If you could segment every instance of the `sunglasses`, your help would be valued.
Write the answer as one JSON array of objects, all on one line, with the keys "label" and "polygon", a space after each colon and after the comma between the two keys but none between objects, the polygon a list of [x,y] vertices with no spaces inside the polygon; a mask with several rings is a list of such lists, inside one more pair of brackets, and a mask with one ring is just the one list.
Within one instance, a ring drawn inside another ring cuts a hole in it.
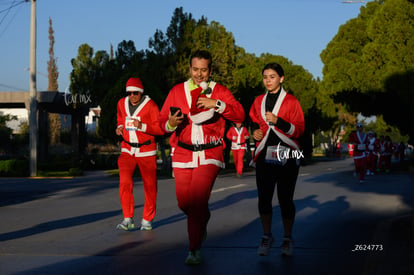
[{"label": "sunglasses", "polygon": [[135,91],[133,92],[127,92],[125,93],[129,96],[133,95],[137,95],[141,92]]}]

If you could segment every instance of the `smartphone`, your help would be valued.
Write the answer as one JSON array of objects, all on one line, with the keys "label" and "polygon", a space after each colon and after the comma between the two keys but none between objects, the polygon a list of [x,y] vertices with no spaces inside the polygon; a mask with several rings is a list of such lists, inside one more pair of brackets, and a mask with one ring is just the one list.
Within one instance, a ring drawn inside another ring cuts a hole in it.
[{"label": "smartphone", "polygon": [[170,107],[171,116],[172,115],[173,115],[178,111],[180,111],[177,116],[181,116],[182,114],[181,109],[178,107]]}]

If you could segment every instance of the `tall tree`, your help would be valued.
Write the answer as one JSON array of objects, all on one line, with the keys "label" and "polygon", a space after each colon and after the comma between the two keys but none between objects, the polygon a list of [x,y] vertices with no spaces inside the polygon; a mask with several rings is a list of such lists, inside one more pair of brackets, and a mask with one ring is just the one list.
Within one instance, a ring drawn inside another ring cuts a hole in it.
[{"label": "tall tree", "polygon": [[[52,24],[52,20],[53,19],[49,18],[49,61],[47,62],[48,80],[48,91],[58,91],[58,82],[57,80],[59,75],[57,67],[57,59],[54,55],[54,45],[55,43],[54,32]],[[50,144],[56,144],[60,142],[61,127],[60,114],[54,113],[48,113]]]},{"label": "tall tree", "polygon": [[[367,115],[378,115],[382,114],[386,122],[398,126],[402,132],[410,135],[411,141],[414,140],[414,110],[410,107],[414,102],[414,50],[414,2],[407,0],[372,1],[362,8],[358,17],[349,21],[339,29],[338,33],[321,54],[321,58],[324,64],[324,73],[319,100],[332,114],[340,103],[349,110]],[[332,104],[334,99],[337,104]],[[405,117],[404,121],[400,117]]]},{"label": "tall tree", "polygon": [[188,47],[186,34],[191,33],[196,23],[192,17],[191,13],[185,13],[181,7],[175,9],[169,26],[168,26],[165,34],[160,30],[157,29],[153,37],[149,41],[149,48],[154,50],[147,53],[147,58],[154,60],[156,65],[165,69],[165,75],[160,79],[160,83],[163,88],[165,95],[172,86],[186,79],[188,75],[188,70],[184,73],[180,70],[177,69],[177,64],[181,63],[180,60],[187,60],[191,52],[191,48]]}]

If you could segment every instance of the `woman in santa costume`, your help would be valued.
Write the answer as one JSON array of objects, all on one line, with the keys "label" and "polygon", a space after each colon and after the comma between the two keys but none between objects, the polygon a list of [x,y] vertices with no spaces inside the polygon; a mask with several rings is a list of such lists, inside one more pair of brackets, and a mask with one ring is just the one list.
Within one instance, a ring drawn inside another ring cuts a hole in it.
[{"label": "woman in santa costume", "polygon": [[131,78],[127,81],[126,88],[127,96],[119,100],[117,104],[117,123],[116,134],[122,137],[121,148],[121,154],[118,160],[119,174],[120,178],[119,193],[124,219],[116,228],[126,230],[131,230],[135,227],[133,218],[135,206],[133,192],[133,174],[138,164],[144,188],[144,206],[140,229],[143,230],[152,230],[152,221],[156,212],[157,183],[156,170],[156,157],[157,149],[154,136],[164,134],[159,125],[159,109],[155,102],[151,100],[148,96],[143,96],[144,88],[139,78]]},{"label": "woman in santa costume", "polygon": [[364,182],[366,170],[367,160],[367,156],[366,152],[367,148],[367,136],[365,132],[363,132],[363,124],[358,122],[356,126],[357,130],[352,133],[351,134],[349,138],[349,143],[353,144],[354,147],[353,160],[354,158],[355,172],[357,176],[359,173],[359,182],[362,183]]},{"label": "woman in santa costume", "polygon": [[189,237],[189,254],[184,263],[191,265],[200,264],[202,260],[200,251],[202,242],[206,235],[206,229],[210,214],[208,203],[212,188],[220,168],[224,168],[223,148],[224,144],[223,140],[225,128],[225,119],[235,122],[243,122],[245,114],[241,105],[227,88],[209,79],[212,71],[212,57],[208,51],[198,50],[190,58],[190,79],[173,87],[168,95],[160,113],[161,128],[167,133],[175,132],[177,142],[172,159],[172,165],[175,179],[176,193],[179,208],[187,215],[187,229]]},{"label": "woman in santa costume", "polygon": [[298,100],[292,95],[287,93],[282,86],[284,79],[284,71],[280,64],[274,63],[269,63],[264,68],[262,72],[264,86],[267,90],[265,94],[257,97],[251,107],[249,114],[254,126],[253,137],[257,143],[252,165],[256,166],[256,182],[258,193],[258,208],[262,224],[263,234],[257,255],[264,256],[268,255],[273,241],[273,236],[271,231],[272,221],[272,203],[274,192],[277,185],[277,196],[279,201],[284,231],[284,235],[281,250],[282,255],[290,256],[293,252],[292,230],[295,216],[295,206],[293,200],[296,182],[299,170],[300,160],[303,155],[300,150],[298,138],[303,134],[305,125],[304,116]]},{"label": "woman in santa costume", "polygon": [[240,123],[236,123],[235,126],[230,127],[226,135],[227,139],[231,140],[231,148],[233,156],[235,166],[236,170],[236,177],[242,177],[243,166],[244,154],[246,150],[246,143],[249,142],[249,134],[246,128]]}]

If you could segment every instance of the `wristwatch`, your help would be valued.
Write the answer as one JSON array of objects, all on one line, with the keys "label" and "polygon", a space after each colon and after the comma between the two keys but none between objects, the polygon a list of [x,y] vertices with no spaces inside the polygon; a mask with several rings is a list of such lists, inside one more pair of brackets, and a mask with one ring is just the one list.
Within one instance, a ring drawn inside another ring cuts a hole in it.
[{"label": "wristwatch", "polygon": [[222,102],[220,100],[216,100],[216,105],[215,109],[216,111],[219,110],[222,105]]}]

